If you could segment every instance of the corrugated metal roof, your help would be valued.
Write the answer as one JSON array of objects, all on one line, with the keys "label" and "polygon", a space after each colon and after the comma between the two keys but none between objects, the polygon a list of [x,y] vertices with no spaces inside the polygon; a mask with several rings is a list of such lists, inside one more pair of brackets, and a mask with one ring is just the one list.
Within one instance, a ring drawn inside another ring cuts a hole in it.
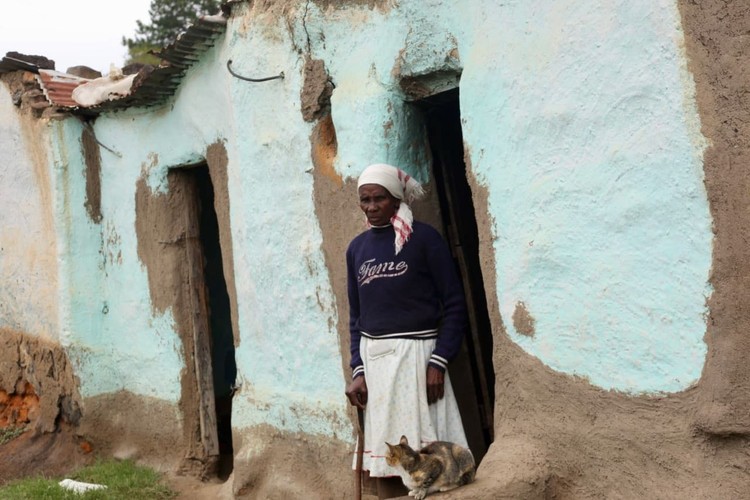
[{"label": "corrugated metal roof", "polygon": [[90,81],[86,79],[52,70],[39,69],[37,79],[44,94],[48,101],[53,105],[59,107],[76,107],[79,105],[72,99],[72,93],[75,88],[84,83]]},{"label": "corrugated metal roof", "polygon": [[143,74],[142,78],[137,77],[129,95],[117,100],[107,101],[87,109],[98,111],[116,110],[132,107],[143,107],[161,104],[174,94],[186,72],[201,57],[199,56],[215,44],[216,38],[226,30],[226,19],[222,16],[204,16],[186,29],[174,42],[155,54],[168,64],[154,68],[150,74]]},{"label": "corrugated metal roof", "polygon": [[162,104],[174,94],[188,69],[199,60],[201,54],[213,46],[218,36],[226,31],[226,18],[221,15],[201,17],[176,38],[174,42],[155,54],[162,59],[162,64],[150,70],[142,70],[135,79],[128,95],[117,97],[88,107],[80,106],[72,97],[73,89],[91,80],[51,70],[42,69],[35,64],[7,56],[0,61],[0,74],[16,71],[25,71],[36,73],[39,84],[50,104],[77,114],[98,114],[105,111],[119,110],[131,107],[146,107]]}]

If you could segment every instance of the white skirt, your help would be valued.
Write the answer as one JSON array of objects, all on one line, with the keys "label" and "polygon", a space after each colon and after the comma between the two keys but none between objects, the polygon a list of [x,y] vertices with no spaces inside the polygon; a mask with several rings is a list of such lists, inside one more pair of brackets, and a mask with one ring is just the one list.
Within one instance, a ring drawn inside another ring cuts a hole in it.
[{"label": "white skirt", "polygon": [[368,400],[365,412],[365,443],[363,457],[363,470],[368,470],[371,477],[399,476],[400,471],[387,465],[385,459],[387,447],[385,443],[398,444],[402,435],[406,436],[412,448],[418,449],[434,441],[448,441],[468,447],[453,389],[447,371],[445,375],[444,397],[431,405],[427,404],[426,383],[426,369],[437,340],[385,339],[373,339],[362,337],[360,347],[368,391]]}]

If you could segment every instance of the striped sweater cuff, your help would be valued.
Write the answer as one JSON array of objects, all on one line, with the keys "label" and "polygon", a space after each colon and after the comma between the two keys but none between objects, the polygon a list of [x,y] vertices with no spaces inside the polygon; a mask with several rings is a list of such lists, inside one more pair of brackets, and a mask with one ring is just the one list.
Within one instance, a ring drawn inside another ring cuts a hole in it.
[{"label": "striped sweater cuff", "polygon": [[364,376],[364,367],[363,365],[359,365],[353,369],[352,376],[352,380],[353,380],[360,376]]},{"label": "striped sweater cuff", "polygon": [[430,356],[429,365],[434,366],[444,372],[446,371],[448,364],[448,360],[434,353]]}]

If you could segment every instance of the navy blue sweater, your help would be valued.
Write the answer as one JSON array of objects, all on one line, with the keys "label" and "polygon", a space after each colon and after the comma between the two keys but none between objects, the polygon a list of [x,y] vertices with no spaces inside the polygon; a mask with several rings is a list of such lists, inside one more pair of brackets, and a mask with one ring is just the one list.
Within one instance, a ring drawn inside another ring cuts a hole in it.
[{"label": "navy blue sweater", "polygon": [[363,366],[359,351],[361,335],[379,338],[438,338],[429,364],[443,371],[459,351],[467,322],[466,309],[462,287],[447,244],[434,228],[426,224],[415,221],[410,239],[396,257],[394,247],[395,234],[392,226],[369,229],[352,240],[347,251],[347,279],[350,310],[351,364],[354,378],[363,374]]}]

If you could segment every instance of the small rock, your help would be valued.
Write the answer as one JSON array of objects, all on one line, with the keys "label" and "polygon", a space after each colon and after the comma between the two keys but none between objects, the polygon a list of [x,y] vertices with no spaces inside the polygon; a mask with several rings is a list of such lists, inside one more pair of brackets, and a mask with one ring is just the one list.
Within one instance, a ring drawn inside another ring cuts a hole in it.
[{"label": "small rock", "polygon": [[66,73],[83,78],[90,79],[94,79],[102,77],[102,73],[101,72],[87,66],[80,65],[78,66],[71,67],[66,70]]}]

